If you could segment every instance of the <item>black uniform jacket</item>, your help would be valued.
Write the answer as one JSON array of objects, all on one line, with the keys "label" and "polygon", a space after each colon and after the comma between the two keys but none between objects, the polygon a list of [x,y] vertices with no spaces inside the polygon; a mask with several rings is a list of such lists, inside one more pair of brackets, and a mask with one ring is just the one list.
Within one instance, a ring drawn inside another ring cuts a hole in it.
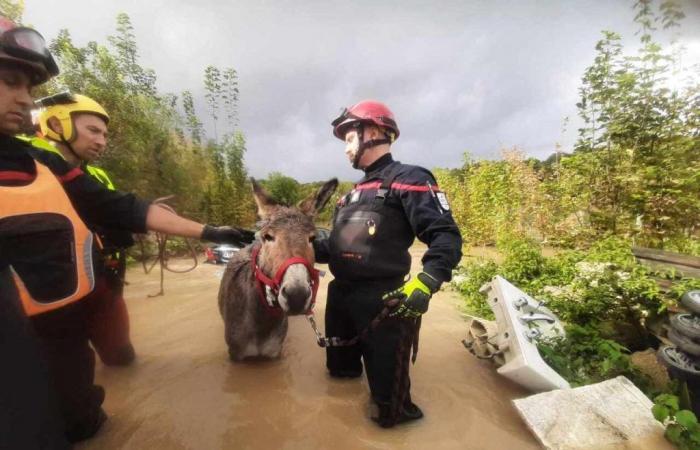
[{"label": "black uniform jacket", "polygon": [[[81,169],[72,167],[58,155],[48,152],[36,149],[27,143],[5,135],[0,135],[0,186],[18,186],[30,184],[36,175],[35,160],[48,167],[61,183],[76,211],[88,227],[93,230],[98,227],[126,230],[137,233],[144,233],[146,229],[146,219],[149,203],[136,197],[135,195],[118,191],[111,191],[84,173]],[[0,238],[0,254],[3,253],[3,242]]]},{"label": "black uniform jacket", "polygon": [[462,237],[449,209],[449,205],[433,176],[427,169],[394,161],[390,153],[376,161],[365,170],[365,177],[357,183],[352,191],[341,198],[336,206],[330,238],[313,242],[317,261],[329,264],[331,271],[336,278],[347,280],[367,280],[405,276],[410,270],[411,259],[408,250],[416,237],[429,246],[422,259],[423,270],[441,281],[449,281],[453,270],[461,259]]}]

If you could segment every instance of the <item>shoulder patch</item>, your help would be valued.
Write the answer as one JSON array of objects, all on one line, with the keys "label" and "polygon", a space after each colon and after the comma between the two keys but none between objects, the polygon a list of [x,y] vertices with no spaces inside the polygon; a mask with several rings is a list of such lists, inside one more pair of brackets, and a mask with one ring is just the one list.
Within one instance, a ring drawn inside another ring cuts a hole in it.
[{"label": "shoulder patch", "polygon": [[436,197],[439,203],[443,210],[448,211],[450,210],[450,206],[449,204],[445,193],[441,191],[437,191],[439,192],[436,192]]}]

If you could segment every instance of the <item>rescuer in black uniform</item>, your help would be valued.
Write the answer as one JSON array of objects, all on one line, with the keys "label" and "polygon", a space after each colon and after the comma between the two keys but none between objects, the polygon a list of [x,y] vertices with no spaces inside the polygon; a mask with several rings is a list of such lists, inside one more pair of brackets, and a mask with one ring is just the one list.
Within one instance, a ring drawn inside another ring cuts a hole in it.
[{"label": "rescuer in black uniform", "polygon": [[[354,168],[365,171],[365,176],[337,203],[330,238],[314,242],[317,262],[327,262],[335,278],[329,285],[325,320],[327,336],[350,339],[363,332],[391,298],[400,300],[389,316],[355,345],[327,347],[327,367],[332,377],[361,377],[364,362],[372,397],[378,407],[378,416],[374,418],[382,427],[391,427],[398,423],[421,418],[424,414],[411,400],[408,373],[410,350],[421,314],[427,311],[430,297],[439,290],[442,283],[451,279],[451,272],[461,259],[462,240],[444,193],[440,191],[432,174],[426,169],[393,161],[389,146],[399,137],[399,130],[392,113],[383,103],[367,100],[345,110],[333,123],[335,136],[346,142],[346,153]],[[408,250],[416,237],[429,246],[422,259],[423,269],[417,276],[406,281],[411,265],[411,257]]]}]

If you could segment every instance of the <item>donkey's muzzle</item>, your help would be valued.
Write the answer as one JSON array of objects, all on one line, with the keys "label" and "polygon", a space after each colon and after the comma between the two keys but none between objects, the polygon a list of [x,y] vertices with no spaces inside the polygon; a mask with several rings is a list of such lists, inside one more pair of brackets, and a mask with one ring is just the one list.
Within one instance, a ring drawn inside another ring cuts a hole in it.
[{"label": "donkey's muzzle", "polygon": [[287,301],[290,315],[306,313],[307,304],[312,294],[310,287],[301,285],[296,285],[292,286],[282,286],[281,293]]}]

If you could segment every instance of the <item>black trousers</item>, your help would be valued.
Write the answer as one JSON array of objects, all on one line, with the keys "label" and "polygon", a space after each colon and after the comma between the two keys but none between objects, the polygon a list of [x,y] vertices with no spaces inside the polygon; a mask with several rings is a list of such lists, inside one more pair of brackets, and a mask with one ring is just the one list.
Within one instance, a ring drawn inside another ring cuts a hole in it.
[{"label": "black trousers", "polygon": [[95,354],[89,343],[89,326],[97,304],[89,298],[77,302],[50,312],[34,316],[31,321],[48,364],[49,372],[57,392],[59,405],[65,426],[66,437],[73,443],[93,436],[98,430],[104,419],[104,413],[101,408],[105,395],[104,389],[94,384]]},{"label": "black trousers", "polygon": [[47,365],[31,326],[23,311],[8,268],[0,269],[0,359],[3,363],[0,373],[0,449],[53,450],[69,450],[70,446],[64,437],[64,426],[59,413],[54,388]]},{"label": "black trousers", "polygon": [[[401,328],[407,325],[403,320],[387,317],[363,340],[352,346],[326,348],[327,355],[326,366],[333,376],[360,376],[364,365],[372,397],[377,403],[384,404],[390,401],[397,368],[397,352],[403,336]],[[381,300],[382,294],[399,287],[405,282],[402,278],[352,282],[336,279],[329,284],[325,317],[326,335],[349,339],[361,333],[380,312],[384,306]],[[404,364],[407,371],[408,365]]]}]

